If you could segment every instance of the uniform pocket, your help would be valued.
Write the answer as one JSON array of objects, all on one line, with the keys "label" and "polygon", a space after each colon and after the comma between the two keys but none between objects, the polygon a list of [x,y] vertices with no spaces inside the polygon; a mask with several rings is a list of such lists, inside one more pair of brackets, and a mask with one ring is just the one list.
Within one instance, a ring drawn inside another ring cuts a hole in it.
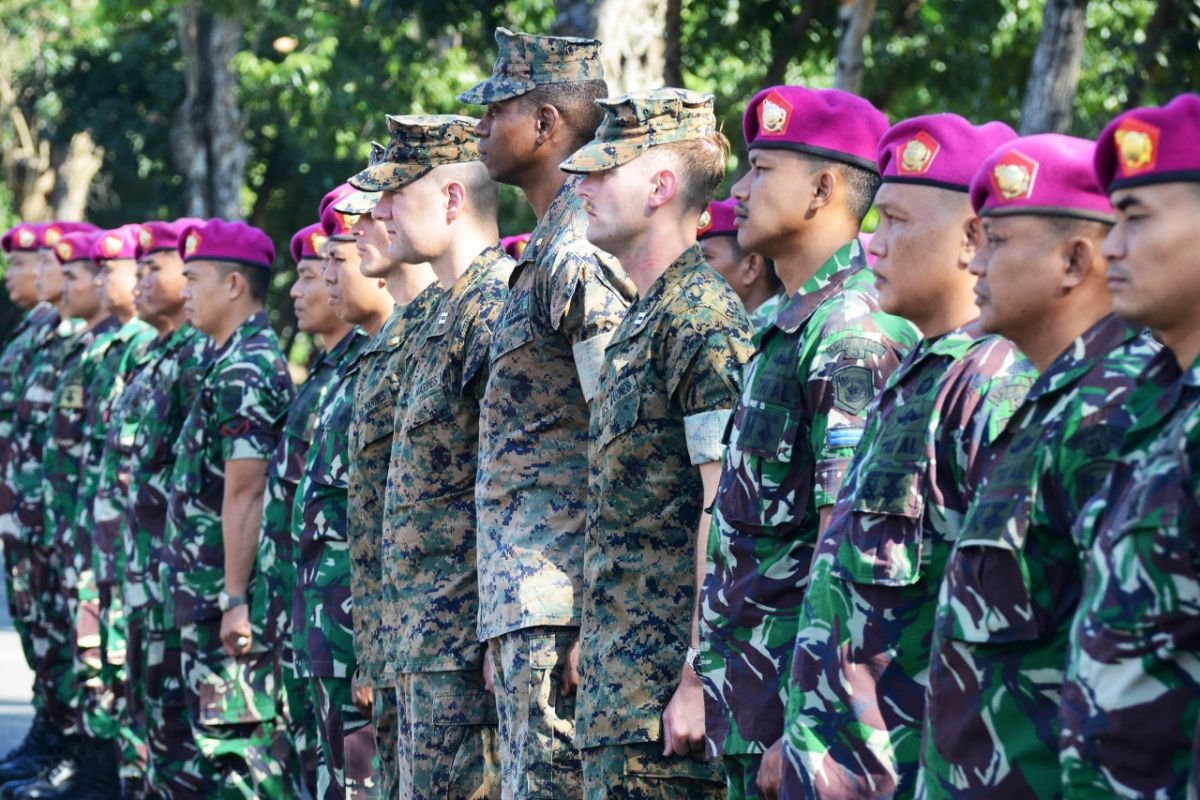
[{"label": "uniform pocket", "polygon": [[634,386],[627,391],[606,404],[602,410],[593,416],[593,428],[591,433],[596,443],[597,449],[602,449],[621,436],[629,432],[636,426],[640,405],[640,394]]},{"label": "uniform pocket", "polygon": [[207,670],[202,669],[197,688],[197,718],[202,725],[217,726],[260,722],[275,718],[275,678],[269,653],[253,653],[235,658],[225,658]]},{"label": "uniform pocket", "polygon": [[503,315],[492,335],[490,355],[491,364],[495,362],[506,354],[532,341],[533,336],[530,315],[530,306],[531,296],[527,293],[518,296],[511,295],[503,310]]},{"label": "uniform pocket", "polygon": [[897,586],[912,585],[921,579],[922,523],[925,499],[925,465],[921,462],[891,462],[873,465],[860,476],[851,508],[851,519],[837,548],[832,570],[834,575],[844,580],[856,583]]}]

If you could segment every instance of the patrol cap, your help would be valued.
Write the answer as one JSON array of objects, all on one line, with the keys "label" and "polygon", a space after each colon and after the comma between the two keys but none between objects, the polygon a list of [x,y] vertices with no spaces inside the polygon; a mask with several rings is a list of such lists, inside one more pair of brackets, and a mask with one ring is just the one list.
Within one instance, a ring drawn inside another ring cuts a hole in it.
[{"label": "patrol cap", "polygon": [[177,250],[179,241],[184,230],[189,226],[203,224],[204,220],[197,218],[189,218],[185,217],[172,221],[150,221],[141,223],[138,235],[138,245],[134,256],[140,258],[150,253],[167,250]]},{"label": "patrol cap", "polygon": [[497,57],[490,77],[458,96],[460,103],[483,105],[520,96],[544,85],[601,80],[605,77],[599,57],[601,42],[595,39],[570,37],[538,36],[522,33],[516,33],[499,26],[494,33],[497,46]]},{"label": "patrol cap", "polygon": [[518,261],[523,253],[526,246],[531,238],[532,233],[524,233],[501,238],[501,246],[510,257]]},{"label": "patrol cap", "polygon": [[957,114],[944,113],[916,117],[902,121],[891,127],[880,140],[876,162],[883,182],[906,183],[931,186],[965,193],[969,191],[971,181],[984,159],[1004,143],[1017,138],[1016,132],[1003,122],[990,122],[977,126]]},{"label": "patrol cap", "polygon": [[712,95],[676,88],[659,88],[595,101],[605,113],[592,141],[573,153],[559,168],[565,172],[584,173],[608,170],[629,162],[654,146],[701,138],[717,132]]},{"label": "patrol cap", "polygon": [[101,235],[101,231],[97,231],[76,231],[63,234],[56,242],[53,247],[53,251],[60,264],[64,264],[81,261],[87,261],[91,267],[95,265],[91,257],[92,250]]},{"label": "patrol cap", "polygon": [[736,198],[731,197],[724,200],[710,202],[699,218],[697,230],[697,239],[701,240],[720,235],[736,236],[735,213],[737,202]]},{"label": "patrol cap", "polygon": [[1200,94],[1180,94],[1164,107],[1139,107],[1121,114],[1107,125],[1097,141],[1094,162],[1094,170],[1099,184],[1109,192],[1123,188],[1165,182],[1200,182]]},{"label": "patrol cap", "polygon": [[356,190],[333,203],[332,208],[340,213],[360,216],[371,212],[378,202],[381,192],[365,192]]},{"label": "patrol cap", "polygon": [[103,260],[135,259],[142,225],[134,223],[125,225],[115,229],[101,232],[94,242],[91,250],[90,257],[99,266]]},{"label": "patrol cap", "polygon": [[321,259],[319,251],[326,241],[327,237],[320,223],[315,223],[302,228],[293,235],[290,244],[290,250],[293,260],[298,263],[305,259]]},{"label": "patrol cap", "polygon": [[395,191],[423,176],[437,166],[479,160],[478,138],[473,131],[478,119],[455,115],[388,115],[387,122],[390,138],[389,144],[380,158],[348,181],[351,186],[363,192]]},{"label": "patrol cap", "polygon": [[781,85],[762,90],[751,100],[743,119],[744,138],[748,148],[787,149],[850,165],[878,173],[876,158],[879,141],[889,126],[886,116],[865,99],[837,89],[811,89],[800,86]]},{"label": "patrol cap", "polygon": [[973,208],[979,216],[1038,215],[1076,218],[1109,223],[1115,221],[1115,214],[1106,194],[1097,183],[1093,169],[1094,141],[1058,134],[1040,134],[1016,139],[1004,144],[986,158],[971,182],[970,196]]},{"label": "patrol cap", "polygon": [[360,214],[347,214],[336,210],[336,203],[326,208],[322,215],[319,223],[325,237],[335,240],[348,240],[353,241],[355,238],[351,231],[352,226],[359,220]]},{"label": "patrol cap", "polygon": [[179,244],[179,251],[185,263],[198,260],[228,262],[271,270],[275,255],[275,247],[270,238],[261,230],[242,222],[229,222],[213,218],[201,224],[188,226],[183,232]]}]

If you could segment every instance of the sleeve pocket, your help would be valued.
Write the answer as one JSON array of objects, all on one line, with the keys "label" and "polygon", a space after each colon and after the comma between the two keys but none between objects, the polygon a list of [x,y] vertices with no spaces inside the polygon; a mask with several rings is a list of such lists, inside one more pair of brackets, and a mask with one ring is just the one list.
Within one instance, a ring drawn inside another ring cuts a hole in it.
[{"label": "sleeve pocket", "polygon": [[919,462],[879,463],[862,475],[850,509],[851,521],[838,547],[832,574],[846,581],[863,584],[902,586],[915,584],[921,577],[921,569],[925,473],[924,465]]}]

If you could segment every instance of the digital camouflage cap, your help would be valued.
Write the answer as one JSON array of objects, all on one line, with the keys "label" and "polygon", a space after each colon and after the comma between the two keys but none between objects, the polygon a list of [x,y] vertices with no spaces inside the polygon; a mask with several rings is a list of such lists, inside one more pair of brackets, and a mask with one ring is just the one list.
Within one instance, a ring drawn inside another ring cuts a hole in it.
[{"label": "digital camouflage cap", "polygon": [[592,141],[577,151],[559,166],[564,171],[574,173],[596,172],[615,168],[631,161],[652,147],[710,136],[717,131],[712,95],[677,88],[660,88],[596,101],[606,113]]},{"label": "digital camouflage cap", "polygon": [[437,166],[479,160],[478,140],[473,129],[478,122],[475,118],[453,115],[388,115],[387,124],[391,136],[388,146],[379,158],[373,147],[371,164],[348,181],[354,188],[364,192],[396,191],[426,174]]},{"label": "digital camouflage cap", "polygon": [[497,58],[490,77],[458,96],[459,102],[483,105],[520,96],[544,85],[599,80],[604,80],[603,68],[599,58],[600,40],[584,38],[541,36],[513,32],[500,26],[495,33],[497,45]]}]

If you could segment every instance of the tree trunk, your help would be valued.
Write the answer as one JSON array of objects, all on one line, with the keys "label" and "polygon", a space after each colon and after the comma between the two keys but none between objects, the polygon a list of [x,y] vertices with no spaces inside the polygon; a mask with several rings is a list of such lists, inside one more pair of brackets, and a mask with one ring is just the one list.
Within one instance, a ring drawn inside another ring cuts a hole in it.
[{"label": "tree trunk", "polygon": [[593,37],[602,40],[601,59],[611,95],[617,95],[636,90],[657,88],[664,85],[666,72],[666,41],[668,0],[556,0],[558,15],[550,30],[552,35]]},{"label": "tree trunk", "polygon": [[843,28],[838,47],[834,86],[839,89],[856,94],[861,92],[865,70],[864,51],[864,40],[870,28],[876,8],[876,0],[843,0],[839,9],[839,17]]},{"label": "tree trunk", "polygon": [[1159,57],[1167,31],[1175,28],[1183,22],[1179,5],[1175,0],[1158,0],[1154,13],[1146,27],[1144,41],[1138,48],[1133,72],[1127,86],[1125,107],[1133,107],[1142,105],[1146,89],[1151,81],[1162,69]]},{"label": "tree trunk", "polygon": [[241,19],[221,16],[205,11],[202,3],[193,0],[178,7],[178,35],[183,56],[186,95],[174,121],[171,137],[173,156],[184,179],[184,210],[187,215],[237,220],[243,217],[242,191],[250,149],[244,139],[246,116],[237,104],[236,77],[231,66],[233,57],[241,47],[243,30]]},{"label": "tree trunk", "polygon": [[799,11],[793,15],[791,25],[776,27],[773,32],[771,61],[765,74],[763,85],[768,86],[778,85],[784,82],[789,64],[802,52],[808,28],[818,9],[818,0],[802,0]]},{"label": "tree trunk", "polygon": [[1021,135],[1027,135],[1044,132],[1066,132],[1071,126],[1074,97],[1079,78],[1086,28],[1087,0],[1047,0],[1041,33],[1034,56],[1022,110]]},{"label": "tree trunk", "polygon": [[663,80],[666,85],[676,87],[683,87],[682,62],[681,56],[682,24],[682,0],[667,0],[665,15],[665,24],[664,39],[665,43]]}]

